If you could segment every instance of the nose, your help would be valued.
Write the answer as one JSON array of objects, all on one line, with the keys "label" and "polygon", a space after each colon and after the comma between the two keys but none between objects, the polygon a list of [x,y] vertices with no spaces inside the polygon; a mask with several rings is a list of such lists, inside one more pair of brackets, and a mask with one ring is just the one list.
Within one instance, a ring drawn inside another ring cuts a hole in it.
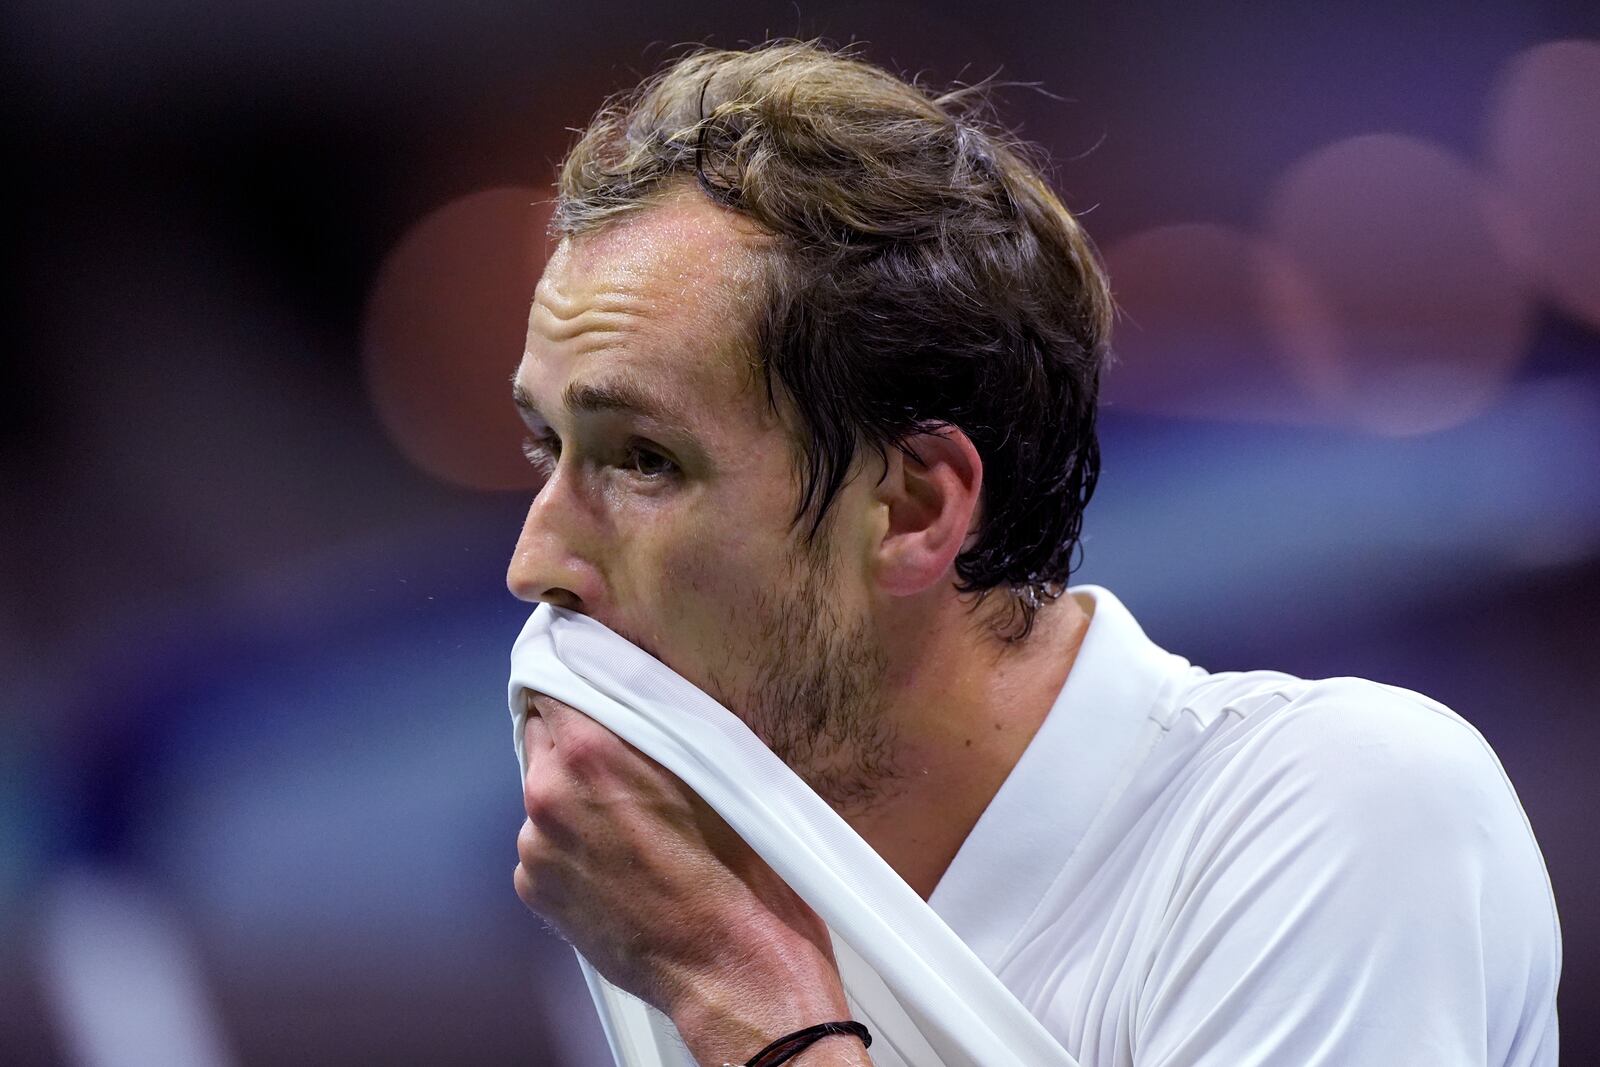
[{"label": "nose", "polygon": [[558,472],[547,482],[530,504],[507,571],[507,588],[520,600],[531,603],[542,602],[591,614],[599,599],[601,587],[600,576],[591,562],[592,554],[577,528],[577,520],[580,516],[576,501],[564,500],[563,473]]}]

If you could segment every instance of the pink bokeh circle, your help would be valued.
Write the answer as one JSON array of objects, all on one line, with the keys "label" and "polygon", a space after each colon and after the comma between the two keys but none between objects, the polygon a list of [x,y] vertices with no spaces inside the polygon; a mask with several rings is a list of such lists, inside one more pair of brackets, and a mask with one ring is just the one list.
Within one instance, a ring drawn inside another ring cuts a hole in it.
[{"label": "pink bokeh circle", "polygon": [[1503,252],[1490,217],[1491,191],[1471,167],[1439,146],[1414,138],[1382,134],[1350,138],[1325,147],[1300,160],[1280,179],[1270,199],[1268,232],[1276,244],[1297,263],[1320,294],[1321,321],[1280,320],[1277,327],[1281,344],[1317,388],[1319,404],[1340,422],[1383,434],[1406,435],[1436,431],[1466,421],[1496,402],[1526,351],[1532,311],[1532,296]]},{"label": "pink bokeh circle", "polygon": [[1316,325],[1318,337],[1326,333],[1320,295],[1292,259],[1261,237],[1218,224],[1188,223],[1148,229],[1114,244],[1105,255],[1120,314],[1113,343],[1118,357],[1106,376],[1105,397],[1108,408],[1162,415],[1213,420],[1304,424],[1326,419],[1314,400],[1316,384],[1304,380],[1317,367],[1287,360],[1282,347],[1283,326]]},{"label": "pink bokeh circle", "polygon": [[368,394],[390,438],[413,463],[437,478],[470,488],[497,490],[531,487],[535,478],[518,450],[523,430],[510,399],[510,379],[521,357],[532,293],[547,255],[545,229],[550,214],[549,191],[509,186],[481,191],[453,200],[415,224],[386,257],[371,287],[363,320],[362,347]]},{"label": "pink bokeh circle", "polygon": [[1561,41],[1541,45],[1519,54],[1506,65],[1492,95],[1487,124],[1488,153],[1514,215],[1503,222],[1501,232],[1508,255],[1522,266],[1544,296],[1590,325],[1600,328],[1600,41]]}]

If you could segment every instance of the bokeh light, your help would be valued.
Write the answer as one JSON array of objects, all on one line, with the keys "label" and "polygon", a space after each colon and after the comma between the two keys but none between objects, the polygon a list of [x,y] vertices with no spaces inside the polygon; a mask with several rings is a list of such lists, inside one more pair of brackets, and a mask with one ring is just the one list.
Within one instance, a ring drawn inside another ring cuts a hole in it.
[{"label": "bokeh light", "polygon": [[1530,295],[1501,249],[1488,217],[1486,185],[1469,166],[1440,147],[1415,138],[1377,133],[1336,142],[1303,158],[1280,180],[1269,202],[1269,232],[1324,294],[1331,317],[1326,323],[1283,321],[1279,326],[1284,344],[1319,386],[1321,403],[1344,422],[1381,433],[1403,435],[1436,431],[1465,421],[1494,403],[1526,349],[1532,306]]},{"label": "bokeh light", "polygon": [[1506,65],[1495,91],[1488,116],[1488,151],[1498,178],[1511,199],[1520,227],[1511,227],[1511,255],[1525,266],[1544,295],[1590,325],[1600,326],[1600,42],[1572,40],[1541,45],[1521,53]]},{"label": "bokeh light", "polygon": [[1143,413],[1233,421],[1302,423],[1322,419],[1304,375],[1318,373],[1322,364],[1294,364],[1284,358],[1279,340],[1283,328],[1317,327],[1302,349],[1326,334],[1326,311],[1315,288],[1287,255],[1259,237],[1223,225],[1194,223],[1153,228],[1112,245],[1105,257],[1121,314],[1114,339],[1119,359],[1104,384],[1107,405]]},{"label": "bokeh light", "polygon": [[365,310],[362,345],[369,394],[391,439],[418,467],[443,480],[476,489],[516,489],[533,485],[532,473],[517,447],[524,432],[511,404],[508,383],[523,350],[527,314],[533,290],[547,254],[545,232],[550,210],[550,192],[529,187],[508,187],[482,191],[454,200],[417,223],[387,256],[373,284]]}]

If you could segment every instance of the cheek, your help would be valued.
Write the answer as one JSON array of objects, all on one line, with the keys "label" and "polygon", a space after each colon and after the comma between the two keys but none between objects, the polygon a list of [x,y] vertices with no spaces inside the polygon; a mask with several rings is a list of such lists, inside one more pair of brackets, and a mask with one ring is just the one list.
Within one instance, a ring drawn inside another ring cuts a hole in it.
[{"label": "cheek", "polygon": [[660,561],[660,585],[668,610],[681,618],[687,616],[709,619],[725,618],[750,600],[753,592],[770,581],[772,563],[763,547],[729,530],[711,528],[696,531],[665,546]]},{"label": "cheek", "polygon": [[708,674],[726,679],[730,663],[748,658],[750,647],[760,634],[758,603],[783,572],[783,546],[762,541],[719,520],[665,535],[654,547],[652,572],[635,576],[650,588],[641,588],[644,602],[651,604],[650,616],[658,633],[656,648],[689,680],[704,683]]},{"label": "cheek", "polygon": [[714,485],[702,484],[690,499],[680,499],[618,527],[625,536],[609,586],[638,637],[684,677],[703,686],[708,677],[733,681],[760,650],[763,605],[772,603],[787,575],[790,538],[787,522],[793,503],[777,473],[752,465],[730,472]]}]

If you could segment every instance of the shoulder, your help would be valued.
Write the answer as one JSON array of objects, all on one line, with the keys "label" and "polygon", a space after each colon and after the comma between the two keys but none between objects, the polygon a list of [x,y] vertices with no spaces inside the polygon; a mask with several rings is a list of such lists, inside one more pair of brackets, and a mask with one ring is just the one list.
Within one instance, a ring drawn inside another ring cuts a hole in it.
[{"label": "shoulder", "polygon": [[1350,821],[1381,812],[1398,824],[1433,825],[1471,821],[1473,814],[1491,810],[1522,812],[1502,767],[1482,734],[1449,707],[1411,690],[1354,677],[1305,680],[1268,672],[1215,676],[1210,701],[1223,697],[1221,712],[1227,719],[1214,734],[1216,749],[1207,756],[1222,762],[1221,775],[1237,787],[1268,786],[1299,791],[1308,801],[1321,800]]},{"label": "shoulder", "polygon": [[[1559,936],[1548,878],[1522,808],[1496,757],[1477,730],[1446,706],[1414,692],[1357,678],[1309,680],[1257,673],[1200,680],[1187,711],[1206,726],[1183,783],[1160,896],[1153,912],[1148,969],[1136,1016],[1153,1063],[1177,1049],[1209,1048],[1209,1055],[1177,1062],[1480,1062],[1472,1052],[1540,1042],[1553,1025],[1554,990],[1560,966]],[[1223,1007],[1244,1022],[1216,1048],[1203,1043],[1198,1019],[1215,1018]],[[1379,1060],[1382,1049],[1415,1053]]]},{"label": "shoulder", "polygon": [[1442,703],[1401,687],[1350,677],[1307,680],[1271,671],[1208,675],[1184,695],[1184,712],[1200,725],[1176,802],[1185,812],[1188,843],[1183,848],[1189,870],[1247,852],[1269,863],[1280,854],[1297,851],[1296,868],[1355,886],[1368,878],[1382,884],[1419,874],[1418,882],[1433,884],[1446,868],[1468,881],[1509,876],[1521,882],[1520,897],[1549,890],[1544,865],[1519,799],[1489,744],[1471,724]]},{"label": "shoulder", "polygon": [[[1476,942],[1482,962],[1518,960],[1518,970],[1534,955],[1559,968],[1559,932],[1547,872],[1525,812],[1499,761],[1481,733],[1450,708],[1415,691],[1357,678],[1310,680],[1263,674],[1220,679],[1231,691],[1196,766],[1180,890],[1211,898],[1200,907],[1230,907],[1233,894],[1257,895],[1282,905],[1315,899],[1360,929],[1374,933],[1391,924],[1408,924],[1414,934],[1431,929],[1434,943],[1446,938]],[[1228,887],[1219,897],[1204,890]],[[1340,936],[1361,939],[1348,927]],[[1391,929],[1392,943],[1406,939]]]}]

